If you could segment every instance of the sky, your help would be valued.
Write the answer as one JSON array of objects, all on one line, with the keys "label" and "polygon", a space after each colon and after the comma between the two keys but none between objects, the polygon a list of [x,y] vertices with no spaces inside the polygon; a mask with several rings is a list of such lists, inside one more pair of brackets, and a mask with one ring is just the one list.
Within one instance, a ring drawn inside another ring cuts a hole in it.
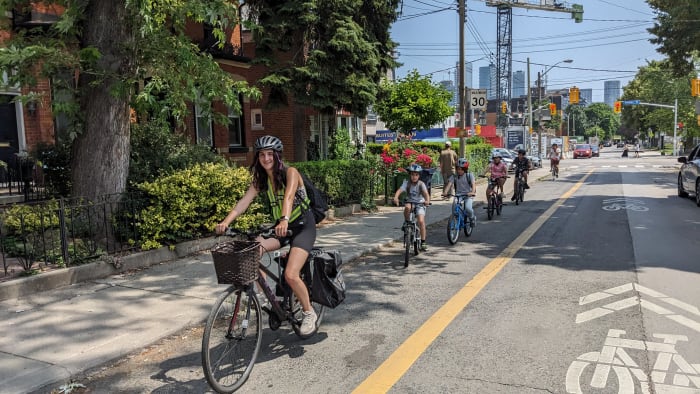
[{"label": "sky", "polygon": [[[592,88],[594,102],[603,102],[603,85],[605,80],[620,80],[622,88],[632,79],[639,68],[651,60],[660,60],[664,58],[648,40],[653,37],[646,29],[653,27],[654,13],[645,0],[573,0],[564,5],[580,4],[584,7],[583,21],[576,24],[569,13],[513,8],[512,27],[512,72],[521,70],[527,74],[527,60],[529,56],[531,86],[536,86],[537,72],[545,72],[547,90],[576,86],[581,89]],[[398,62],[404,64],[396,70],[398,79],[403,77],[414,68],[422,75],[432,74],[433,81],[454,80],[455,67],[459,59],[459,38],[457,0],[404,0],[402,14],[391,29],[392,39],[398,43]],[[472,86],[478,87],[478,69],[489,64],[489,56],[496,63],[497,16],[495,7],[487,6],[484,0],[466,0],[467,25],[465,31],[465,60],[473,65]],[[561,63],[555,67],[551,66],[564,59],[572,59],[573,63]],[[518,0],[537,4],[540,0]]]}]

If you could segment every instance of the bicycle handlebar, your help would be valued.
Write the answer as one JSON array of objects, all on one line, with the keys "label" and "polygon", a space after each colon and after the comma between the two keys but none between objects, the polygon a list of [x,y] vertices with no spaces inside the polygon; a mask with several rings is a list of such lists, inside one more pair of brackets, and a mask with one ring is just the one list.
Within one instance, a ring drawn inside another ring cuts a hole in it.
[{"label": "bicycle handlebar", "polygon": [[[274,238],[278,238],[275,232],[275,228],[276,224],[271,225],[261,225],[258,230],[250,230],[244,231],[240,230],[230,227],[227,228],[223,235],[227,236],[231,236],[242,235],[251,240],[256,238],[259,236],[265,239]],[[293,232],[288,229],[286,236],[292,236]]]}]

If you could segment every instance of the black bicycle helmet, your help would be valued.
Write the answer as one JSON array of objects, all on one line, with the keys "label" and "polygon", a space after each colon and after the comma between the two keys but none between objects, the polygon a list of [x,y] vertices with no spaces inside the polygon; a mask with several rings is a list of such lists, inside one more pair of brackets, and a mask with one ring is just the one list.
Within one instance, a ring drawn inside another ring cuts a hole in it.
[{"label": "black bicycle helmet", "polygon": [[464,158],[460,158],[458,161],[457,165],[459,168],[468,169],[469,165],[469,162]]},{"label": "black bicycle helmet", "polygon": [[280,139],[274,136],[267,135],[262,137],[261,137],[256,140],[254,145],[254,149],[256,153],[262,150],[269,149],[274,150],[281,153],[283,149],[283,145]]},{"label": "black bicycle helmet", "polygon": [[422,172],[422,168],[420,165],[416,164],[411,164],[410,166],[406,168],[406,171],[410,173],[411,172],[415,172],[419,173]]},{"label": "black bicycle helmet", "polygon": [[522,154],[525,155],[526,153],[527,152],[523,149],[519,149],[518,152],[518,154]]}]

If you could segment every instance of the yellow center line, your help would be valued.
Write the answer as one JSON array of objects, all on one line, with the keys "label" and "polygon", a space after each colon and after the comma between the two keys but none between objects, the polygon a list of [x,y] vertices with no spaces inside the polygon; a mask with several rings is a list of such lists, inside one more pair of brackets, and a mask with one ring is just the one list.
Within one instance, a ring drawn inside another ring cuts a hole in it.
[{"label": "yellow center line", "polygon": [[461,289],[440,308],[420,327],[397,348],[368,378],[355,388],[354,393],[386,393],[400,379],[431,344],[485,286],[489,283],[536,232],[554,213],[569,198],[581,187],[594,170],[590,170],[587,174],[566,192],[548,209],[540,216],[522,233],[513,241],[495,258],[491,261]]}]

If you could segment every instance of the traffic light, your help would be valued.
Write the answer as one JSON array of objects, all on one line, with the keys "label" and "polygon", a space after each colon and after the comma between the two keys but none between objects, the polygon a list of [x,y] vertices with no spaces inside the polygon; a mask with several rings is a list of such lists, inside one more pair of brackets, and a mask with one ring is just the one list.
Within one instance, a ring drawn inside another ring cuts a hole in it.
[{"label": "traffic light", "polygon": [[700,79],[694,79],[692,80],[691,81],[691,95],[694,97],[699,97],[700,95]]},{"label": "traffic light", "polygon": [[507,113],[507,102],[505,101],[504,100],[501,104],[501,111],[503,114]]},{"label": "traffic light", "polygon": [[613,106],[614,113],[621,113],[622,106],[622,102],[620,101],[615,101],[614,104],[614,108]]},{"label": "traffic light", "polygon": [[580,93],[579,88],[575,87],[570,88],[569,95],[569,100],[570,104],[578,104],[580,99]]},{"label": "traffic light", "polygon": [[557,108],[555,103],[550,103],[549,105],[550,115],[555,116],[557,112]]}]

